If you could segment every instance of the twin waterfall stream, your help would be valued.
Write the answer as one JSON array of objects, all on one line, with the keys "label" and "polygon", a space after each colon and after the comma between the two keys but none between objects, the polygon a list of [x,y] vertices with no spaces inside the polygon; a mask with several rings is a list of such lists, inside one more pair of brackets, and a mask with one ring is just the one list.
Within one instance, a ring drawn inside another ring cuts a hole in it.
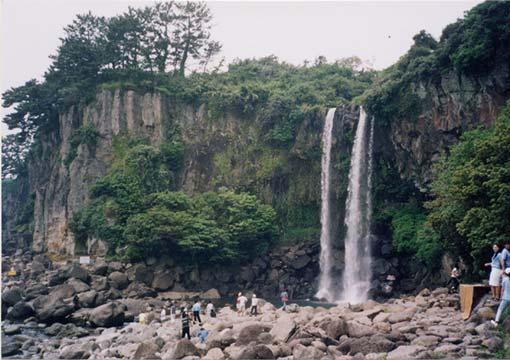
[{"label": "twin waterfall stream", "polygon": [[332,302],[342,302],[359,303],[367,300],[371,278],[370,225],[372,209],[371,194],[372,183],[374,120],[368,121],[365,111],[361,108],[351,155],[349,177],[348,192],[345,207],[345,236],[344,240],[345,256],[345,264],[342,277],[336,276],[333,270],[333,240],[331,236],[330,185],[330,169],[333,125],[336,108],[330,108],[325,120],[322,137],[321,184],[321,232],[320,241],[321,245],[320,264],[321,271],[318,291],[315,297]]}]

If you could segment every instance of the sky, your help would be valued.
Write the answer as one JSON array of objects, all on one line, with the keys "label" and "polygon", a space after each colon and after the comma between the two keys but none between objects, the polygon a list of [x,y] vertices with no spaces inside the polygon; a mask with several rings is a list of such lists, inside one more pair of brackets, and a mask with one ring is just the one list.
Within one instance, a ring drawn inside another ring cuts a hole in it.
[{"label": "sky", "polygon": [[[295,64],[301,64],[306,60],[312,60],[321,55],[333,60],[356,55],[376,69],[382,69],[397,61],[411,46],[413,36],[423,28],[438,39],[444,26],[453,22],[480,1],[361,1],[327,2],[212,1],[208,3],[213,15],[212,38],[223,43],[222,55],[228,63],[237,58],[248,58],[275,55],[281,60]],[[132,0],[1,0],[1,18],[0,92],[19,85],[32,78],[40,79],[50,63],[49,55],[55,53],[64,26],[72,21],[76,14],[92,11],[96,15],[111,16],[124,11],[129,6],[147,6],[151,1]],[[5,134],[6,128],[2,123],[1,130]]]}]

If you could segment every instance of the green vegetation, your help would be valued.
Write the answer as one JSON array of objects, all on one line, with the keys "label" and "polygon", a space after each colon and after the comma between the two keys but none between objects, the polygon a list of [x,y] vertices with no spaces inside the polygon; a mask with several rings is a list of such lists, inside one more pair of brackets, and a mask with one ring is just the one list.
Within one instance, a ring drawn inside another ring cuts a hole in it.
[{"label": "green vegetation", "polygon": [[99,136],[99,132],[91,125],[85,125],[80,127],[71,138],[70,143],[70,147],[69,151],[64,159],[64,163],[68,168],[77,155],[77,150],[79,145],[83,144],[88,146],[90,150],[93,150],[96,145]]},{"label": "green vegetation", "polygon": [[363,97],[369,112],[377,117],[378,121],[389,125],[393,119],[415,119],[421,107],[421,100],[418,87],[419,81],[434,82],[440,81],[440,75],[446,72],[452,72],[460,74],[482,75],[494,68],[497,63],[505,64],[510,62],[510,48],[507,43],[510,36],[510,3],[505,1],[486,1],[467,12],[464,18],[448,26],[444,29],[439,43],[423,30],[413,38],[414,43],[410,50],[395,64],[382,72],[372,88]]},{"label": "green vegetation", "polygon": [[451,148],[451,154],[440,162],[436,171],[438,175],[431,188],[436,199],[426,204],[431,212],[428,218],[429,223],[442,240],[445,249],[460,256],[469,264],[473,264],[475,269],[485,262],[485,254],[490,253],[490,246],[494,243],[502,243],[507,240],[510,232],[510,152],[510,103],[509,101],[493,127],[488,129],[478,129],[464,133],[459,144]]},{"label": "green vegetation", "polygon": [[175,157],[181,146],[173,144],[163,144],[163,150],[159,150],[138,140],[129,140],[117,138],[114,145],[116,158],[109,173],[91,188],[91,203],[74,216],[71,227],[78,245],[84,243],[89,236],[104,240],[108,244],[112,255],[138,260],[146,257],[167,254],[180,258],[184,262],[214,263],[243,261],[254,255],[265,251],[277,239],[276,214],[270,206],[263,204],[252,195],[224,190],[196,195],[192,197],[180,192],[171,191],[172,170],[178,168],[182,160]]}]

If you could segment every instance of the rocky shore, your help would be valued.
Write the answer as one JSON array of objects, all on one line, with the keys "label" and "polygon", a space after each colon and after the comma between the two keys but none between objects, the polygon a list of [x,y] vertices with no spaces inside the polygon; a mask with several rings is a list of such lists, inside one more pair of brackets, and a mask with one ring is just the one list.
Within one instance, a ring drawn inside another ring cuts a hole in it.
[{"label": "rocky shore", "polygon": [[[163,272],[154,272],[146,267],[99,260],[90,266],[53,262],[42,254],[32,258],[26,255],[18,263],[17,276],[9,278],[6,274],[12,258],[4,261],[2,301],[2,357],[44,359],[188,359],[203,358],[212,360],[227,359],[348,359],[473,358],[493,357],[506,346],[504,332],[510,332],[510,317],[504,321],[500,329],[495,329],[488,321],[494,317],[496,304],[483,298],[468,321],[461,320],[458,295],[448,295],[446,288],[423,289],[415,296],[406,296],[381,302],[370,301],[357,305],[341,304],[331,308],[291,305],[284,311],[261,299],[258,316],[239,316],[228,306],[218,306],[218,316],[214,318],[205,317],[203,326],[210,332],[204,345],[194,336],[191,341],[180,339],[180,320],[160,322],[159,313],[167,299],[176,299],[178,303],[189,302],[196,297],[220,302],[221,292],[213,288],[203,292],[176,291],[173,277],[172,292]],[[139,324],[136,319],[149,303],[153,308],[155,319],[148,325]],[[199,324],[194,324],[191,330],[192,334],[199,330]]]}]

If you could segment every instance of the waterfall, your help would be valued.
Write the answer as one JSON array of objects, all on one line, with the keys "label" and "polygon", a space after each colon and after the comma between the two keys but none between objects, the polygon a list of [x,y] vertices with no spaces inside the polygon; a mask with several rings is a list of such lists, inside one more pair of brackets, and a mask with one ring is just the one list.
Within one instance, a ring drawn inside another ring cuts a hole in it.
[{"label": "waterfall", "polygon": [[353,303],[359,303],[367,300],[372,275],[371,268],[370,239],[370,224],[372,208],[371,196],[372,157],[374,129],[374,122],[372,118],[368,138],[368,148],[366,131],[367,125],[367,117],[365,112],[360,106],[360,113],[351,156],[348,191],[346,206],[345,224],[347,230],[344,243],[345,247],[345,266],[343,276],[342,300]]},{"label": "waterfall", "polygon": [[320,260],[320,267],[321,271],[319,283],[319,289],[316,295],[319,298],[324,298],[328,301],[334,301],[334,296],[332,282],[331,267],[331,256],[330,219],[330,164],[333,121],[336,108],[330,108],[326,116],[322,136],[321,182],[321,226],[320,243],[321,247]]}]

